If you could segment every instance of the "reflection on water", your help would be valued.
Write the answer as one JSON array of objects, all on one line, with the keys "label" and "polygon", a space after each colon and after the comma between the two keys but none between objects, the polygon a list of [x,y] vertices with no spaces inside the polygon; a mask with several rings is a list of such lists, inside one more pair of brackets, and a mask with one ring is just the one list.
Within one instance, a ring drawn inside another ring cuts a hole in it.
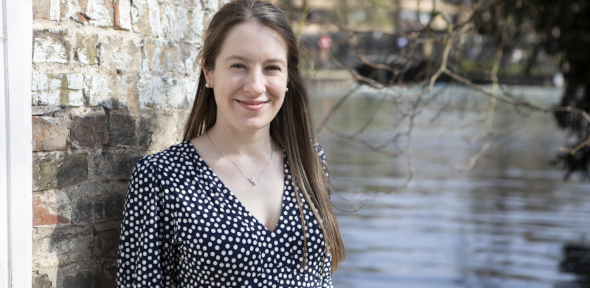
[{"label": "reflection on water", "polygon": [[[487,98],[457,86],[449,88],[439,103],[435,103],[418,117],[413,137],[413,151],[416,177],[405,191],[371,200],[357,213],[338,213],[339,223],[349,255],[333,278],[335,287],[560,287],[590,287],[575,270],[566,268],[576,264],[587,272],[590,268],[590,254],[570,253],[569,247],[590,247],[590,185],[576,181],[562,182],[564,172],[551,163],[559,147],[568,136],[557,129],[552,116],[534,112],[529,118],[516,117],[513,108],[500,106],[495,119],[495,131],[509,131],[497,141],[469,172],[458,173],[453,166],[465,162],[481,148],[482,142],[469,143],[466,139],[477,135],[483,125],[458,129],[445,129],[449,125],[479,122],[478,110],[486,105]],[[335,175],[334,185],[349,201],[363,196],[357,192],[386,191],[403,183],[407,174],[405,157],[390,158],[370,151],[360,145],[322,131],[320,136],[330,167]],[[368,142],[378,144],[393,136],[392,125],[400,118],[392,100],[382,102],[380,94],[364,90],[353,97],[334,116],[329,127],[344,133],[354,133],[371,114],[377,111],[375,122],[361,138]],[[548,106],[558,101],[561,94],[559,89],[519,87],[512,90],[525,93],[528,99]],[[313,91],[316,114],[323,116],[345,91]],[[428,122],[450,98],[453,107],[463,109],[461,113],[442,113],[435,126]],[[405,141],[402,136],[399,148],[403,150]],[[565,258],[574,255],[583,255],[578,258]],[[394,144],[388,148],[395,152]]]}]

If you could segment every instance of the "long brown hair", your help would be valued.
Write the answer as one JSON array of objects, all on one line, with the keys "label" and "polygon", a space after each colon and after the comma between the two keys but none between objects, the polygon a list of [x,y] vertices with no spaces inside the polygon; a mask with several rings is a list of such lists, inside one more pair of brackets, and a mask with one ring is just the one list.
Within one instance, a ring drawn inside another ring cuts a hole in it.
[{"label": "long brown hair", "polygon": [[[206,30],[198,59],[205,59],[205,69],[211,71],[215,68],[215,60],[230,29],[240,24],[251,21],[272,29],[281,35],[288,47],[288,88],[283,105],[270,125],[270,135],[286,152],[295,184],[308,203],[313,203],[310,209],[319,220],[328,247],[332,256],[332,272],[336,271],[339,263],[345,258],[345,251],[340,234],[338,225],[330,199],[331,189],[323,164],[314,146],[316,142],[316,133],[312,119],[307,87],[303,80],[299,69],[300,59],[299,41],[283,12],[271,4],[259,1],[239,0],[225,5],[215,14]],[[216,121],[217,111],[213,89],[206,89],[204,71],[201,71],[193,107],[184,129],[184,140],[189,140],[202,134],[214,126]],[[295,193],[300,212],[304,243],[302,266],[305,266],[307,246],[306,226],[299,193]]]}]

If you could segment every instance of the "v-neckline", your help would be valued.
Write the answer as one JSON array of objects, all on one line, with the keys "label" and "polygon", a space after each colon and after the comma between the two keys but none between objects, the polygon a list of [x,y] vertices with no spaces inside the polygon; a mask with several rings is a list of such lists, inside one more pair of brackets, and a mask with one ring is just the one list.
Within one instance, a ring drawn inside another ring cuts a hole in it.
[{"label": "v-neckline", "polygon": [[281,218],[286,219],[283,215],[285,211],[285,200],[288,198],[287,191],[288,190],[287,185],[289,185],[288,176],[290,173],[289,164],[287,161],[287,156],[285,151],[283,150],[283,159],[284,164],[282,168],[283,172],[283,185],[282,189],[283,191],[281,201],[281,211],[278,219],[274,229],[272,231],[267,227],[256,217],[249,210],[229,188],[225,184],[217,175],[200,155],[196,148],[190,140],[186,140],[189,144],[193,151],[198,161],[202,162],[203,166],[208,170],[212,172],[212,176],[217,178],[219,183],[222,185],[221,190],[225,189],[230,196],[232,196],[237,205],[241,206],[244,211],[259,225],[262,226],[265,231],[271,235],[275,235],[277,230],[281,223]]}]

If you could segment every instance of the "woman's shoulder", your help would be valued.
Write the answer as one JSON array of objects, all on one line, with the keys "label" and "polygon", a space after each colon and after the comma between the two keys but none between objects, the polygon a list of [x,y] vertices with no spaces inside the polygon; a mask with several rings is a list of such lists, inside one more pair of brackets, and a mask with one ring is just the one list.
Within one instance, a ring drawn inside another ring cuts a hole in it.
[{"label": "woman's shoulder", "polygon": [[160,152],[155,153],[143,156],[138,162],[135,169],[148,169],[150,168],[156,170],[166,169],[173,166],[182,165],[186,165],[194,159],[194,155],[195,151],[192,145],[188,139],[178,144],[173,145],[164,150]]}]

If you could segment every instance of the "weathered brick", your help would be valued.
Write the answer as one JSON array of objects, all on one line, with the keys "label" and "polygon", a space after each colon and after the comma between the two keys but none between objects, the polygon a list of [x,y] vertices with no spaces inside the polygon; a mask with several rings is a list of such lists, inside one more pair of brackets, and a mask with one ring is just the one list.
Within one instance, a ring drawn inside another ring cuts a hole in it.
[{"label": "weathered brick", "polygon": [[140,122],[138,136],[139,145],[151,151],[156,150],[156,151],[164,149],[173,144],[176,140],[177,133],[176,126],[176,118],[172,115],[165,114],[161,115],[142,115],[140,118]]},{"label": "weathered brick", "polygon": [[[111,109],[123,109],[128,107],[128,97],[136,97],[136,78],[132,76],[97,75],[91,76],[86,75],[84,79],[85,95],[88,97],[90,106],[102,106]],[[133,107],[137,106],[137,99],[131,99],[132,108]]]},{"label": "weathered brick", "polygon": [[[33,241],[36,245],[33,246],[33,270],[43,269],[43,267],[54,266],[58,261],[51,261],[56,259],[50,259],[50,244],[51,236],[54,230],[60,226],[42,226],[40,227],[33,227]],[[53,275],[49,275],[50,277],[50,281],[52,281]],[[39,274],[46,274],[40,271],[39,271]]]},{"label": "weathered brick", "polygon": [[70,186],[86,181],[86,179],[88,168],[88,154],[82,153],[78,153],[74,154],[67,154],[59,159],[60,160],[57,167],[57,173],[56,178],[58,183],[58,187],[66,187]]},{"label": "weathered brick", "polygon": [[148,12],[148,17],[151,29],[151,31],[153,35],[162,36],[162,23],[161,19],[162,17],[160,4],[155,0],[147,0]]},{"label": "weathered brick", "polygon": [[116,88],[115,95],[117,100],[115,105],[113,105],[113,109],[120,109],[137,110],[139,107],[139,93],[137,87],[139,78],[135,75],[130,75],[126,76],[115,76],[115,82]]},{"label": "weathered brick", "polygon": [[69,217],[71,217],[71,209],[69,203],[69,198],[62,192],[51,192],[35,196],[33,203],[33,226],[37,226],[61,224],[65,224],[70,223]]},{"label": "weathered brick", "polygon": [[198,76],[200,72],[200,66],[197,60],[198,52],[193,45],[181,43],[177,46],[179,47],[180,59],[182,61],[182,65],[179,65],[179,71],[187,76],[193,76],[192,78],[198,79]]},{"label": "weathered brick", "polygon": [[32,90],[33,92],[38,91],[45,91],[49,89],[54,90],[59,89],[61,86],[61,80],[57,79],[53,79],[58,81],[51,81],[50,83],[48,75],[52,75],[47,73],[39,72],[33,72],[32,79]]},{"label": "weathered brick", "polygon": [[144,73],[148,72],[152,75],[166,75],[172,73],[191,75],[196,75],[199,65],[196,65],[198,52],[193,45],[187,44],[180,44],[172,42],[144,40],[141,62],[141,68]]},{"label": "weathered brick", "polygon": [[62,227],[56,227],[50,237],[49,246],[49,252],[56,254],[60,260],[60,266],[63,267],[62,271],[64,275],[72,274],[71,272],[78,270],[74,267],[67,267],[68,264],[76,261],[80,261],[77,265],[79,269],[88,264],[80,260],[88,259],[91,255],[91,249],[94,238],[94,229],[91,227],[78,226],[72,225],[66,225]]},{"label": "weathered brick", "polygon": [[[115,287],[116,283],[116,264],[112,264],[109,266],[105,266],[94,270],[93,279],[93,288]],[[119,241],[118,237],[115,241],[109,239],[110,242],[104,243],[114,247],[118,247]],[[117,260],[112,261],[110,262],[114,262]]]},{"label": "weathered brick", "polygon": [[132,1],[131,10],[131,20],[132,28],[133,32],[138,33],[142,33],[142,31],[146,31],[150,28],[149,27],[145,27],[145,21],[140,22],[141,18],[141,15],[144,15],[147,8],[147,4],[139,1]]},{"label": "weathered brick", "polygon": [[205,3],[207,3],[207,8],[212,12],[216,12],[219,8],[219,0],[209,0]]},{"label": "weathered brick", "polygon": [[85,25],[89,25],[90,23],[88,18],[82,13],[76,13],[74,19],[75,20],[80,23],[84,24]]},{"label": "weathered brick", "polygon": [[[95,238],[95,244],[93,248],[93,256],[102,257],[111,257],[115,258],[117,257],[119,237],[120,233],[120,229],[111,229],[96,233]],[[121,217],[121,215],[118,216]]]},{"label": "weathered brick", "polygon": [[78,224],[85,223],[94,223],[93,214],[94,192],[87,192],[81,194],[77,197],[72,200],[72,215],[71,219],[72,223]]},{"label": "weathered brick", "polygon": [[93,177],[97,177],[100,179],[123,180],[129,180],[132,171],[135,165],[143,155],[136,152],[126,151],[103,151],[102,153],[94,155],[92,157],[91,173]]},{"label": "weathered brick", "polygon": [[52,288],[52,286],[51,282],[50,282],[47,274],[42,274],[44,275],[34,275],[33,278],[33,287],[38,288]]},{"label": "weathered brick", "polygon": [[152,75],[165,75],[173,73],[184,74],[188,76],[195,75],[200,71],[197,61],[198,51],[193,45],[184,43],[178,43],[162,41],[158,41],[144,40],[141,60],[141,69],[144,74],[143,76],[148,73]]},{"label": "weathered brick", "polygon": [[125,198],[125,193],[114,193],[114,191],[109,191],[104,193],[103,193],[102,197],[96,197],[93,209],[94,215],[94,221],[96,222],[113,219],[118,219],[122,217]]},{"label": "weathered brick", "polygon": [[114,18],[113,3],[109,0],[87,0],[87,6],[84,14],[88,18],[91,25],[98,26],[109,27],[113,26],[114,22],[113,16]]},{"label": "weathered brick", "polygon": [[[58,20],[64,20],[72,18],[72,19],[76,19],[76,14],[81,12],[85,10],[85,8],[86,0],[61,0],[60,3],[60,19]],[[55,0],[52,0],[52,3],[57,2],[59,2]]]},{"label": "weathered brick", "polygon": [[33,0],[33,19],[45,19],[50,20],[51,18],[51,1],[49,0]]},{"label": "weathered brick", "polygon": [[98,54],[97,50],[98,40],[98,35],[96,34],[84,35],[86,34],[77,33],[77,43],[76,52],[75,56],[78,61],[84,64],[97,64],[97,58]]},{"label": "weathered brick", "polygon": [[189,108],[191,103],[191,99],[194,99],[196,91],[197,82],[189,79],[180,79],[166,78],[166,102],[168,107],[177,108]]},{"label": "weathered brick", "polygon": [[[96,219],[100,221],[105,220],[117,219],[121,219],[123,214],[124,206],[126,195],[126,189],[119,192],[115,191],[109,191],[105,196],[103,204],[104,208],[101,210],[97,210]],[[135,165],[137,161],[132,163]],[[131,172],[128,173],[131,174]]]},{"label": "weathered brick", "polygon": [[162,18],[161,12],[160,5],[156,0],[146,0],[144,1],[133,1],[131,11],[133,30],[138,33],[149,35],[162,36],[163,31],[161,18]]},{"label": "weathered brick", "polygon": [[86,93],[89,99],[89,104],[92,106],[103,106],[112,109],[113,107],[113,100],[114,96],[113,85],[113,77],[106,75],[98,75],[90,76],[86,75],[84,80],[84,84]]},{"label": "weathered brick", "polygon": [[68,88],[72,90],[80,90],[84,88],[84,75],[80,73],[76,74],[67,74],[67,78]]},{"label": "weathered brick", "polygon": [[[191,110],[188,109],[184,110],[180,110],[177,112],[176,119],[176,128],[177,142],[181,142],[183,140],[182,137],[184,132],[184,128],[186,121],[190,115],[190,111]],[[191,104],[192,106],[192,101]]]},{"label": "weathered brick", "polygon": [[191,20],[191,24],[192,32],[197,35],[202,35],[206,23],[205,20],[205,13],[202,8],[200,1],[195,1],[196,6],[194,10],[191,11],[192,16]]},{"label": "weathered brick", "polygon": [[[193,7],[196,5],[200,5],[200,0],[174,0],[174,4],[177,5],[179,5],[185,7]],[[197,2],[198,4],[194,3]]]},{"label": "weathered brick", "polygon": [[103,39],[99,45],[98,56],[100,66],[110,70],[115,71],[119,74],[122,74],[126,72],[132,72],[139,71],[141,60],[141,49],[138,43],[132,40],[117,36],[110,36]]},{"label": "weathered brick", "polygon": [[106,115],[100,115],[96,116],[81,117],[75,116],[72,118],[73,125],[71,132],[71,140],[79,147],[96,148],[106,144],[108,140],[107,121]]},{"label": "weathered brick", "polygon": [[139,104],[141,109],[149,108],[153,108],[158,109],[162,108],[163,80],[159,77],[153,77],[150,75],[142,75],[139,80],[137,84],[138,95],[139,99]]},{"label": "weathered brick", "polygon": [[33,151],[43,151],[68,150],[69,123],[66,118],[43,117],[32,117],[33,127]]},{"label": "weathered brick", "polygon": [[156,41],[147,40],[143,42],[144,46],[142,60],[142,67],[145,72],[153,72],[150,74],[162,75],[167,72],[176,72],[180,69],[184,68],[183,57],[181,56],[179,46],[172,42]]},{"label": "weathered brick", "polygon": [[114,18],[114,24],[116,28],[120,29],[129,30],[132,28],[131,21],[131,0],[113,0]]},{"label": "weathered brick", "polygon": [[[40,273],[47,273],[52,284],[52,287],[74,288],[83,287],[93,287],[91,286],[73,286],[76,282],[70,279],[66,282],[63,280],[74,277],[77,272],[82,271],[94,271],[96,264],[96,260],[88,257],[80,259],[76,258],[66,258],[70,255],[65,255],[59,255],[59,263],[57,266],[44,268],[36,270]],[[70,245],[79,245],[75,241],[78,239],[74,239],[74,242],[66,243]],[[88,247],[84,245],[83,247],[89,252],[92,248],[92,246]],[[71,231],[71,233],[76,233],[76,231]],[[92,241],[92,237],[88,240]],[[50,254],[56,255],[54,252]]]},{"label": "weathered brick", "polygon": [[192,32],[190,28],[188,14],[188,10],[181,6],[172,7],[167,5],[164,10],[164,18],[165,30],[167,35],[171,40],[176,41],[187,38],[190,39],[190,33]]},{"label": "weathered brick", "polygon": [[76,224],[95,223],[102,221],[116,219],[120,219],[122,216],[126,192],[125,188],[119,189],[108,190],[104,187],[96,187],[94,190],[77,194],[72,200],[72,207],[71,222]]},{"label": "weathered brick", "polygon": [[77,2],[78,7],[79,5],[79,11],[77,12],[84,13],[86,12],[89,0],[66,0],[68,1],[72,1]]},{"label": "weathered brick", "polygon": [[32,106],[32,116],[38,116],[51,115],[56,112],[61,112],[62,110],[62,108],[61,107],[53,106]]},{"label": "weathered brick", "polygon": [[48,62],[57,63],[68,63],[70,59],[70,51],[71,43],[66,39],[67,32],[62,30],[63,31],[54,32],[47,30],[34,30],[33,49],[33,63],[40,63]]},{"label": "weathered brick", "polygon": [[93,287],[92,282],[93,284],[92,277],[92,271],[90,270],[83,270],[79,271],[74,274],[65,276],[63,282],[63,286],[64,288],[69,287]]},{"label": "weathered brick", "polygon": [[130,146],[135,145],[135,129],[136,131],[135,119],[129,115],[111,114],[109,117],[109,146],[119,146],[117,145]]},{"label": "weathered brick", "polygon": [[33,19],[42,19],[59,21],[67,19],[76,17],[76,14],[84,10],[86,0],[33,0]]},{"label": "weathered brick", "polygon": [[80,82],[80,78],[83,78],[82,74],[51,74],[39,72],[34,72],[32,79],[32,87],[33,105],[64,106],[82,106],[84,101],[82,88]]},{"label": "weathered brick", "polygon": [[82,153],[63,154],[53,154],[41,156],[34,156],[33,167],[33,187],[34,191],[56,188],[61,188],[75,185],[86,181],[88,172],[88,154]]},{"label": "weathered brick", "polygon": [[[61,21],[72,19],[81,23],[106,28],[98,29],[70,23],[50,24],[77,30],[70,34],[67,30],[35,30],[33,59],[35,64],[32,89],[34,109],[37,117],[33,120],[36,151],[57,151],[34,154],[34,196],[33,276],[34,287],[114,287],[119,229],[128,181],[132,169],[145,150],[155,152],[177,142],[194,95],[192,88],[199,69],[197,58],[202,31],[218,4],[217,0],[33,0],[34,19]],[[43,63],[67,64],[54,66],[63,72],[67,67],[68,74],[42,73],[53,67]],[[103,147],[86,153],[58,152],[66,149]],[[115,32],[114,29],[131,30],[144,35]],[[164,109],[171,114],[160,115],[150,109]],[[44,27],[47,21],[35,21],[36,27]],[[100,106],[108,108],[108,115],[104,114]],[[71,109],[61,106],[87,106]]]}]

